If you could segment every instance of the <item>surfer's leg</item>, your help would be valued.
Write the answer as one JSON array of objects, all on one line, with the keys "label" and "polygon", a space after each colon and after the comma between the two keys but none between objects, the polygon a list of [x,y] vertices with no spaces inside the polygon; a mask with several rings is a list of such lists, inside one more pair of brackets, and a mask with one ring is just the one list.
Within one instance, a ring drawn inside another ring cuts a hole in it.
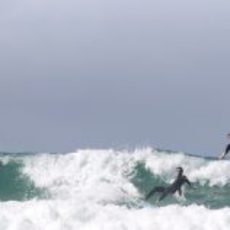
[{"label": "surfer's leg", "polygon": [[146,200],[149,199],[153,194],[154,196],[154,193],[158,192],[159,193],[163,193],[164,192],[166,188],[164,187],[156,187],[150,191],[145,198]]},{"label": "surfer's leg", "polygon": [[160,197],[158,201],[159,202],[165,198],[169,193],[168,191],[165,191]]},{"label": "surfer's leg", "polygon": [[230,144],[228,144],[225,149],[223,153],[217,158],[222,159],[224,159],[227,154],[229,153],[230,149]]},{"label": "surfer's leg", "polygon": [[175,187],[170,187],[172,186],[168,187],[167,186],[167,190],[166,188],[165,190],[161,196],[160,197],[158,201],[160,201],[164,199],[168,194],[173,194],[175,191],[176,193],[176,191]]},{"label": "surfer's leg", "polygon": [[182,192],[181,188],[178,188],[178,192],[181,197],[182,194]]},{"label": "surfer's leg", "polygon": [[230,144],[228,144],[225,150],[223,158],[229,153],[230,149]]},{"label": "surfer's leg", "polygon": [[173,186],[170,186],[166,189],[165,190],[161,196],[160,195],[159,201],[163,200],[168,194],[174,194],[177,190],[179,194],[181,197],[182,193],[181,187],[180,187],[176,185]]}]

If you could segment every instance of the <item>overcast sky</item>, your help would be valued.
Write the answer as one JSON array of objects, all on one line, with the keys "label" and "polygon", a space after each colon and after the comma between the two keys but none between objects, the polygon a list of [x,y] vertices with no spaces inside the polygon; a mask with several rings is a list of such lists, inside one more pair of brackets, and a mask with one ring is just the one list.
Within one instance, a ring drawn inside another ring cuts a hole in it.
[{"label": "overcast sky", "polygon": [[79,148],[100,148],[117,147],[121,148],[140,147],[148,145],[159,148],[179,150],[195,154],[214,155],[222,151],[227,141],[225,135],[230,129],[230,21],[230,0],[20,0],[0,1],[0,145],[2,151],[51,151],[66,152]]}]

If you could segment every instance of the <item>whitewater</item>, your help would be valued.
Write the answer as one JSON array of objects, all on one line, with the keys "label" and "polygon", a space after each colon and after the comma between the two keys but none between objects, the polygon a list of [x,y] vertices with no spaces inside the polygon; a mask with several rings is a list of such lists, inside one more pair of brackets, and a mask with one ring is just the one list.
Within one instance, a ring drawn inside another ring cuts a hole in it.
[{"label": "whitewater", "polygon": [[[230,224],[230,161],[185,154],[181,152],[156,150],[151,148],[144,148],[133,150],[122,150],[106,149],[102,150],[86,149],[68,153],[0,153],[0,160],[2,164],[0,166],[0,230],[108,230],[181,230],[229,230]],[[174,180],[176,175],[176,169],[179,166],[183,167],[186,175],[193,184],[193,188],[184,185],[182,197],[176,196],[169,196],[156,205],[158,195],[153,196],[147,203],[143,198],[154,186],[164,185],[166,186]]]}]

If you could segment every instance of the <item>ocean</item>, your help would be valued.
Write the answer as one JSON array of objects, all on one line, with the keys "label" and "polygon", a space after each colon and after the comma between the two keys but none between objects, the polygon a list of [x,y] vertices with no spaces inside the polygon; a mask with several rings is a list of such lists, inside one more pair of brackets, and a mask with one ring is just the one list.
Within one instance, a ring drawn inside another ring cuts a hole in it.
[{"label": "ocean", "polygon": [[[185,154],[181,152],[156,150],[151,148],[143,148],[132,150],[120,150],[108,149],[100,150],[88,149],[67,153],[0,153],[1,164],[0,169],[0,230],[138,230],[230,230],[230,161]],[[168,196],[160,203],[155,202],[160,197],[156,194],[146,202],[143,198],[154,186],[164,185],[166,186],[174,180],[177,166],[183,167],[186,175],[193,184],[193,188],[184,185],[182,198],[177,195]]]}]

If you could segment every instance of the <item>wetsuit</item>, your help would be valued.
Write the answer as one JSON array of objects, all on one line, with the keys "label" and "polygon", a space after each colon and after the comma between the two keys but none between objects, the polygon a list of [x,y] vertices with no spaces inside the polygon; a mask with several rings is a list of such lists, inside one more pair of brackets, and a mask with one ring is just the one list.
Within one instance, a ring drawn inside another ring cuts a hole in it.
[{"label": "wetsuit", "polygon": [[225,151],[217,158],[222,159],[224,159],[227,154],[229,153],[230,149],[230,144],[228,144],[225,149]]},{"label": "wetsuit", "polygon": [[227,155],[230,150],[230,145],[229,143],[226,147],[223,157],[223,158]]},{"label": "wetsuit", "polygon": [[170,186],[166,187],[156,187],[152,190],[151,190],[149,194],[148,193],[145,199],[147,199],[146,200],[150,198],[153,194],[157,192],[162,194],[159,199],[159,201],[160,201],[165,198],[168,194],[174,194],[177,190],[180,196],[181,194],[182,196],[181,186],[185,183],[187,183],[190,187],[192,186],[190,181],[188,180],[186,176],[183,175],[183,170],[180,166],[179,168],[179,172],[177,177],[173,183]]}]

